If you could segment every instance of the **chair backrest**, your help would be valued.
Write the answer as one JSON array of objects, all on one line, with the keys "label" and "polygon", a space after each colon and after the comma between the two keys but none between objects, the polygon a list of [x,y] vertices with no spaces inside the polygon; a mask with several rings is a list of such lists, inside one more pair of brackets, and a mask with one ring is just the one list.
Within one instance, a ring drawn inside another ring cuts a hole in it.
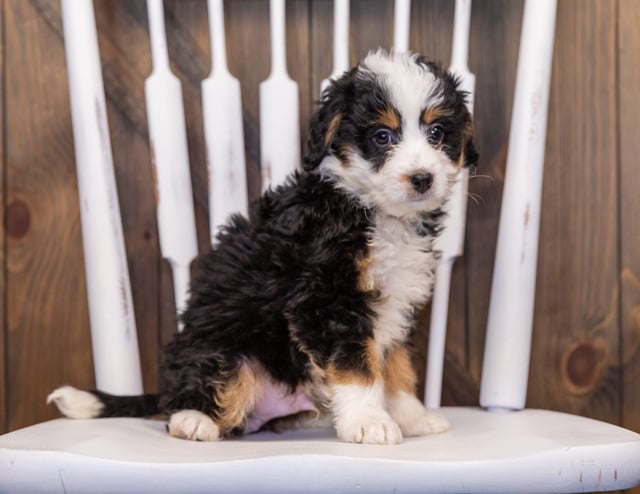
[{"label": "chair backrest", "polygon": [[[481,398],[482,406],[513,409],[523,408],[526,391],[537,252],[540,194],[546,126],[546,115],[556,7],[555,0],[528,0],[525,7],[514,112],[512,117],[505,198],[508,207],[503,207],[492,297]],[[92,0],[62,0],[63,16],[74,129],[94,358],[98,388],[117,394],[140,394],[142,383],[132,302],[112,160]],[[164,28],[162,0],[147,0],[154,67],[145,88],[156,192],[161,250],[172,266],[177,311],[183,307],[188,284],[189,264],[197,251],[183,105],[179,80],[171,73]],[[204,125],[207,144],[211,236],[232,210],[246,211],[247,193],[239,83],[226,68],[226,51],[222,0],[208,1],[213,72],[202,84]],[[298,88],[286,71],[285,0],[271,0],[271,74],[260,86],[262,186],[281,181],[300,162]],[[451,264],[463,253],[467,178],[463,173],[452,200],[449,227],[439,244],[444,254],[437,276],[431,323],[431,337],[427,383],[427,406],[439,407]],[[452,70],[458,73],[473,105],[474,78],[467,66],[471,0],[456,0]],[[334,70],[330,77],[337,77],[347,67],[349,0],[334,0]],[[406,50],[409,46],[410,0],[395,0],[393,49]],[[522,187],[522,182],[534,176],[536,187]],[[506,236],[518,249],[504,247]]]}]

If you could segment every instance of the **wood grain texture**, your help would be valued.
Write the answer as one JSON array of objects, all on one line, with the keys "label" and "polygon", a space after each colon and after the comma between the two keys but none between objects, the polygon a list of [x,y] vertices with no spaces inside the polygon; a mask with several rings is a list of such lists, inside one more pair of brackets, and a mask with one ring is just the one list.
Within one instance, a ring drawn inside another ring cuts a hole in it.
[{"label": "wood grain texture", "polygon": [[[5,147],[4,118],[0,118],[0,218],[2,218],[4,227],[0,229],[0,324],[2,325],[0,329],[0,432],[7,430],[6,415],[7,405],[6,396],[8,371],[7,364],[5,340],[7,331],[3,330],[6,326],[5,290],[6,286],[5,253],[5,234],[6,224],[4,224],[5,214],[5,203],[4,196],[5,186],[4,181],[6,164]],[[5,49],[3,32],[4,30],[4,16],[5,4],[4,0],[0,0],[0,95],[5,95],[4,89],[5,73],[4,67]]]},{"label": "wood grain texture", "polygon": [[640,125],[640,99],[637,91],[640,86],[640,35],[638,28],[640,24],[640,3],[633,0],[621,0],[618,9],[618,40],[619,72],[618,76],[620,163],[620,192],[619,201],[620,233],[621,320],[621,352],[623,376],[622,392],[623,396],[622,425],[640,432],[640,256],[640,173],[638,173],[638,156],[640,156],[640,141],[637,136]]},{"label": "wood grain texture", "polygon": [[559,2],[546,154],[534,331],[528,405],[585,414],[615,423],[620,422],[621,404],[619,353],[617,191],[617,172],[615,28],[615,4],[611,2],[566,0]]},{"label": "wood grain texture", "polygon": [[3,104],[6,121],[6,196],[8,225],[6,255],[8,312],[5,327],[8,349],[7,399],[9,404],[7,421],[9,430],[55,416],[56,412],[45,405],[46,396],[52,388],[66,382],[80,386],[93,386],[93,369],[90,347],[78,204],[63,45],[60,37],[39,13],[36,5],[21,1],[6,1],[5,6],[5,63],[13,69],[5,72],[6,94],[10,95]]}]

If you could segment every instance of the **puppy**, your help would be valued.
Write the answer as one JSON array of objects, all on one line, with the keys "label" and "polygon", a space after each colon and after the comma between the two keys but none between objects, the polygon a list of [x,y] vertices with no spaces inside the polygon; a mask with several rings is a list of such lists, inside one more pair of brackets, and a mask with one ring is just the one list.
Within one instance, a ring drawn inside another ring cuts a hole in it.
[{"label": "puppy", "polygon": [[62,387],[48,397],[69,417],[149,416],[160,413],[169,414],[169,434],[182,438],[211,441],[268,427],[279,429],[308,425],[329,417],[342,441],[376,444],[396,444],[406,437],[442,432],[450,427],[442,416],[426,410],[414,395],[416,379],[407,342],[415,323],[415,310],[429,299],[439,255],[434,249],[434,239],[441,230],[444,217],[442,209],[461,167],[476,163],[477,155],[472,142],[472,121],[456,78],[420,56],[376,51],[324,91],[319,108],[312,117],[303,170],[291,176],[285,184],[266,192],[252,207],[249,219],[236,214],[220,232],[216,246],[200,259],[192,283],[188,306],[181,317],[184,328],[163,351],[160,394],[122,397]]}]

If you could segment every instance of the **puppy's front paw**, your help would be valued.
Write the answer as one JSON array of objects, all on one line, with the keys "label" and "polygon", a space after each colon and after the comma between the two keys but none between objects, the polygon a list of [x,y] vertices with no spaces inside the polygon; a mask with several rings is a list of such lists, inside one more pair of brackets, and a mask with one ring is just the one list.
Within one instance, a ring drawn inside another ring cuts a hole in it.
[{"label": "puppy's front paw", "polygon": [[373,412],[371,413],[339,420],[336,423],[336,429],[338,437],[342,440],[348,442],[368,444],[397,444],[402,441],[403,436],[399,426],[391,418],[386,412]]},{"label": "puppy's front paw", "polygon": [[387,403],[390,415],[399,425],[405,437],[424,436],[444,432],[449,430],[450,426],[446,418],[439,413],[425,409],[421,402],[414,396],[402,392],[389,398]]},{"label": "puppy's front paw", "polygon": [[220,439],[220,432],[218,427],[210,417],[201,412],[194,410],[182,410],[171,415],[168,425],[169,434],[177,438],[201,441],[216,441]]},{"label": "puppy's front paw", "polygon": [[420,413],[415,416],[413,420],[409,420],[405,421],[401,424],[401,428],[404,435],[408,437],[422,436],[441,433],[450,429],[450,425],[446,418],[439,413],[430,411],[423,409]]}]

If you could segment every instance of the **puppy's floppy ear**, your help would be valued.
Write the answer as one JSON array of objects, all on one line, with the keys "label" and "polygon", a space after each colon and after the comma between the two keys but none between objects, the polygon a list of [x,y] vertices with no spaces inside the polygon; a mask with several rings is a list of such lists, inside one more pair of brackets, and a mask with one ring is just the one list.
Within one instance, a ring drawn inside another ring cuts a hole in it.
[{"label": "puppy's floppy ear", "polygon": [[477,163],[479,156],[477,152],[472,139],[469,139],[466,143],[464,150],[464,159],[463,166],[469,166],[474,165]]},{"label": "puppy's floppy ear", "polygon": [[331,82],[329,87],[323,92],[321,100],[321,106],[315,111],[310,120],[309,136],[306,145],[306,150],[303,161],[303,166],[305,171],[310,171],[318,167],[322,161],[324,157],[330,154],[332,145],[341,123],[343,115],[345,109],[343,104],[344,96],[343,81],[341,80],[335,82]]}]

